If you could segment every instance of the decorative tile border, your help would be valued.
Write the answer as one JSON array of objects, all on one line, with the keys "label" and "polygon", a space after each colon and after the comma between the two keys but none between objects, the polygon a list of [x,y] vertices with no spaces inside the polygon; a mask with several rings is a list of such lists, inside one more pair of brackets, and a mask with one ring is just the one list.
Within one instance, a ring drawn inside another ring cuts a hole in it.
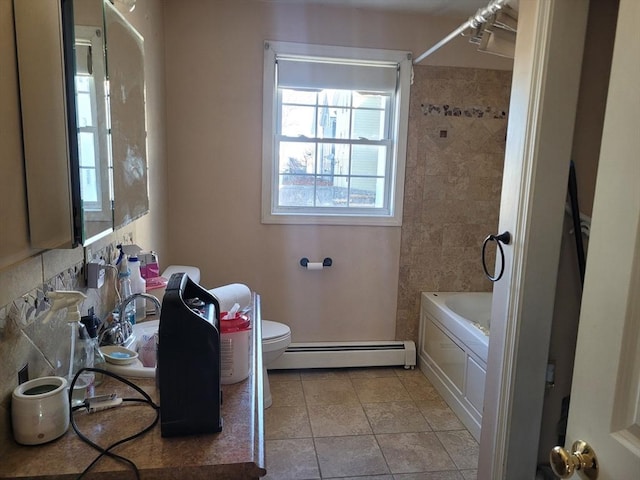
[{"label": "decorative tile border", "polygon": [[448,116],[474,118],[506,119],[508,115],[508,111],[497,107],[485,106],[487,107],[475,106],[463,107],[451,106],[447,104],[439,105],[429,103],[427,104],[421,104],[421,108],[423,115],[438,116]]}]

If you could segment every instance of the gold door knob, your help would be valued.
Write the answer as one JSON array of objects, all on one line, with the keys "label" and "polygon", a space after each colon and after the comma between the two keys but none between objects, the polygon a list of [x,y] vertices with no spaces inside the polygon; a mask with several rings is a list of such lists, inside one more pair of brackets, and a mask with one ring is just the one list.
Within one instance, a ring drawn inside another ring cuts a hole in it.
[{"label": "gold door knob", "polygon": [[577,470],[581,477],[588,480],[596,480],[598,477],[599,465],[595,453],[587,442],[579,440],[572,444],[572,454],[565,449],[559,446],[554,447],[549,456],[552,469],[557,476],[564,479],[572,476]]}]

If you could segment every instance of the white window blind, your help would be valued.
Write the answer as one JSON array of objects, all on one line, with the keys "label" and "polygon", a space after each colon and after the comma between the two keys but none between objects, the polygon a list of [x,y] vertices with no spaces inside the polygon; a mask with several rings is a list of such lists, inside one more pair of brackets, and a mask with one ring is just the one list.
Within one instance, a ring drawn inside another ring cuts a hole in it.
[{"label": "white window blind", "polygon": [[277,79],[278,87],[285,88],[299,88],[303,86],[310,89],[323,89],[354,90],[376,92],[392,92],[396,90],[398,63],[349,63],[343,60],[320,61],[307,58],[280,56],[276,56],[277,68]]},{"label": "white window blind", "polygon": [[263,128],[263,223],[282,223],[386,225],[401,225],[401,220],[411,59],[407,52],[268,42],[265,44]]}]

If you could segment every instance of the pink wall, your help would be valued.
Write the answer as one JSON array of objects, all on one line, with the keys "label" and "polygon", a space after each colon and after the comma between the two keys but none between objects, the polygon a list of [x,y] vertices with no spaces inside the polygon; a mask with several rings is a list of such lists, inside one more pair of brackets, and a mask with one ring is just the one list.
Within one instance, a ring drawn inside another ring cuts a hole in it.
[{"label": "pink wall", "polygon": [[[241,281],[262,295],[264,317],[290,324],[294,341],[394,339],[395,335],[400,247],[400,227],[289,226],[260,224],[263,40],[275,40],[405,50],[420,54],[460,24],[461,19],[443,19],[333,7],[272,6],[261,2],[190,0],[164,3],[166,52],[169,232],[168,262],[199,265],[204,286],[212,286]],[[430,62],[483,67],[509,68],[511,62],[478,53],[462,39],[430,58]],[[297,263],[302,256],[316,261],[328,256],[334,259],[334,266],[321,272],[304,271]]]}]

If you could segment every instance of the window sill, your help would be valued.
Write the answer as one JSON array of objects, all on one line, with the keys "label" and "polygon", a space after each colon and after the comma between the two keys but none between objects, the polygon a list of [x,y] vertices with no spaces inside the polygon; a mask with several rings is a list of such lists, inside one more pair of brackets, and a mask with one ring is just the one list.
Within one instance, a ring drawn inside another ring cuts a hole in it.
[{"label": "window sill", "polygon": [[266,224],[306,225],[367,226],[402,227],[402,222],[401,218],[385,216],[367,216],[355,215],[351,216],[347,215],[303,215],[281,214],[263,214],[261,223]]}]

